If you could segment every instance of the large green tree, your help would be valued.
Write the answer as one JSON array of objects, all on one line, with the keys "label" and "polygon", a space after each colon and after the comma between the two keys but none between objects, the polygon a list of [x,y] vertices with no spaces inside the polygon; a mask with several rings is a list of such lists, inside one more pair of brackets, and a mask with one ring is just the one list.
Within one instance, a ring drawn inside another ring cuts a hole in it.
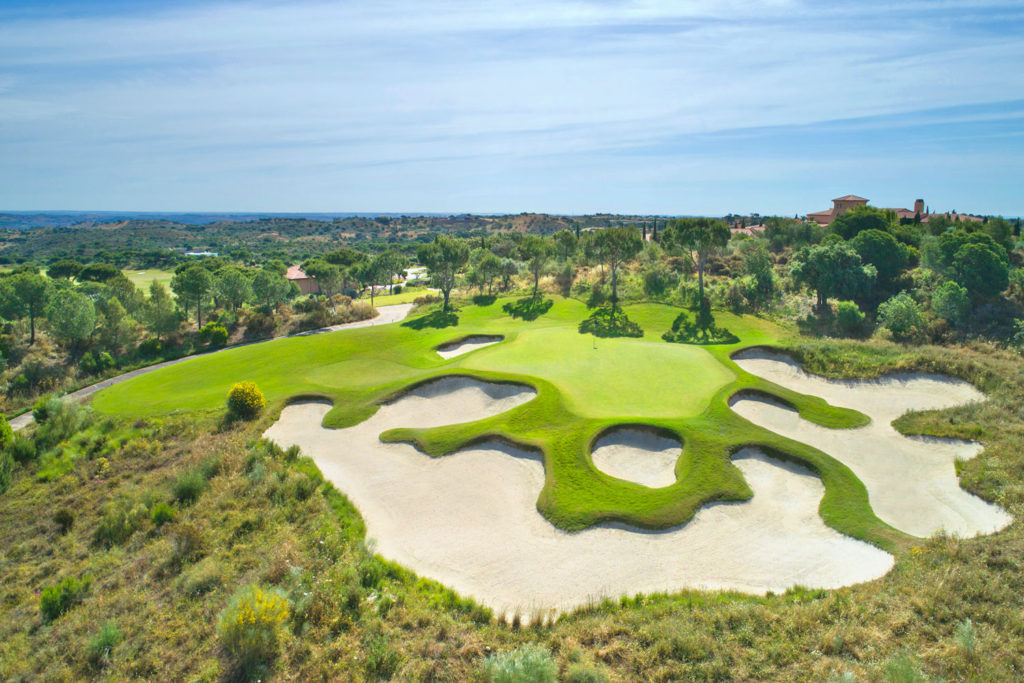
[{"label": "large green tree", "polygon": [[577,236],[572,231],[566,230],[561,230],[553,235],[553,240],[559,252],[559,258],[563,261],[567,260],[573,253],[576,249],[578,242]]},{"label": "large green tree", "polygon": [[10,318],[19,318],[28,316],[30,324],[30,346],[35,340],[35,322],[43,313],[53,291],[53,288],[49,280],[35,272],[23,271],[4,279],[6,286],[0,292],[3,297],[2,306],[4,316]]},{"label": "large green tree", "polygon": [[624,264],[634,259],[641,251],[644,243],[639,230],[634,226],[624,226],[607,228],[597,232],[594,238],[598,256],[602,263],[607,265],[611,273],[611,285],[612,289],[611,300],[613,305],[618,302],[617,289],[619,272]]},{"label": "large green tree", "polygon": [[908,255],[906,247],[897,241],[893,235],[885,231],[874,229],[869,229],[860,232],[851,240],[851,244],[864,263],[873,265],[877,272],[877,289],[883,294],[890,292],[894,281],[905,268],[908,262]]},{"label": "large green tree", "polygon": [[221,270],[215,276],[214,288],[215,296],[224,304],[229,306],[232,310],[236,310],[252,298],[253,294],[251,283],[248,276],[237,267],[229,267]]},{"label": "large green tree", "polygon": [[394,249],[389,249],[379,256],[381,268],[386,271],[386,280],[390,287],[390,293],[394,293],[395,276],[403,277],[405,269],[409,267],[410,263],[409,259],[402,253]]},{"label": "large green tree", "polygon": [[443,298],[443,310],[448,311],[450,294],[455,285],[457,273],[464,267],[468,261],[470,251],[469,246],[465,241],[447,236],[439,236],[431,243],[421,246],[417,251],[418,260],[428,268],[433,285],[442,291]]},{"label": "large green tree", "polygon": [[1006,263],[995,250],[986,245],[978,243],[970,243],[960,247],[953,259],[953,267],[956,282],[967,289],[974,301],[981,301],[995,298],[1009,286],[1009,269]]},{"label": "large green tree", "polygon": [[790,273],[798,284],[802,284],[816,292],[818,308],[824,308],[829,297],[837,296],[847,300],[867,294],[876,276],[875,268],[870,265],[864,265],[859,255],[849,244],[842,242],[833,242],[829,244],[803,248],[796,252],[790,264]]},{"label": "large green tree", "polygon": [[861,232],[868,230],[888,231],[891,227],[889,217],[880,209],[869,206],[859,206],[838,216],[829,226],[832,231],[846,240],[852,239]]},{"label": "large green tree", "polygon": [[704,274],[708,257],[716,251],[725,247],[730,239],[731,233],[727,224],[723,221],[710,218],[703,217],[675,219],[669,222],[666,237],[672,244],[682,248],[689,257],[697,270],[700,300],[704,301]]},{"label": "large green tree", "polygon": [[291,293],[291,284],[281,273],[268,269],[262,269],[255,275],[252,285],[254,296],[258,304],[268,313],[272,313],[277,306],[289,300]]},{"label": "large green tree", "polygon": [[142,311],[143,321],[151,332],[160,340],[178,331],[182,320],[181,316],[174,303],[173,299],[167,289],[161,282],[154,280],[150,286],[150,295]]}]

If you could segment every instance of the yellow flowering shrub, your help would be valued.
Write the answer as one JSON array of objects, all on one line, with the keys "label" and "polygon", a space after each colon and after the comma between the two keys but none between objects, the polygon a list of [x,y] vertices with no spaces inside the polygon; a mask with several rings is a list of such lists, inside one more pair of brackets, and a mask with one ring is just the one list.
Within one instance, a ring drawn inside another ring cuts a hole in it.
[{"label": "yellow flowering shrub", "polygon": [[227,407],[231,414],[242,419],[250,419],[259,414],[266,404],[264,396],[262,392],[254,382],[244,381],[233,385],[227,396]]},{"label": "yellow flowering shrub", "polygon": [[251,584],[240,589],[218,617],[217,629],[221,642],[245,669],[250,671],[259,666],[271,662],[277,655],[279,638],[285,631],[289,615],[289,602],[281,593],[273,589],[267,589],[255,584]]}]

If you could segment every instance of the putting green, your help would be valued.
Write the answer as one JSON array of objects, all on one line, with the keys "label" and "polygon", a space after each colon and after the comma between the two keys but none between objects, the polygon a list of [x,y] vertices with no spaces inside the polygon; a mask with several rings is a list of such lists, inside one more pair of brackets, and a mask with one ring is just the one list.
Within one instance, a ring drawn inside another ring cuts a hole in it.
[{"label": "putting green", "polygon": [[[820,474],[827,491],[819,508],[827,525],[890,550],[908,541],[906,536],[882,523],[872,512],[864,486],[846,466],[823,453],[759,427],[738,416],[728,406],[729,398],[745,390],[770,395],[796,409],[804,418],[830,428],[860,426],[868,422],[866,416],[784,388],[741,370],[729,355],[744,347],[781,343],[785,330],[757,317],[716,313],[717,322],[739,336],[739,343],[704,347],[663,342],[661,338],[680,309],[652,303],[625,307],[625,311],[646,332],[643,338],[601,339],[578,333],[578,325],[589,313],[580,301],[557,298],[550,310],[531,322],[513,318],[503,311],[504,299],[482,306],[465,304],[454,321],[434,315],[416,316],[404,322],[280,340],[222,351],[142,375],[97,393],[92,404],[100,412],[135,418],[182,412],[212,416],[223,414],[225,395],[235,381],[250,380],[260,385],[274,414],[293,397],[319,395],[335,403],[323,422],[328,427],[348,427],[370,417],[379,405],[417,383],[452,374],[471,375],[483,380],[524,383],[538,390],[535,399],[488,419],[428,429],[391,429],[380,436],[383,441],[409,441],[430,456],[440,456],[484,439],[499,438],[542,451],[547,479],[536,506],[555,525],[574,531],[610,519],[649,528],[665,528],[686,522],[708,501],[747,500],[752,493],[730,456],[746,445],[756,445],[774,456],[795,459]],[[590,454],[592,443],[607,430],[621,424],[645,425],[676,436],[684,445],[675,468],[677,483],[656,490],[609,476],[594,466]],[[505,341],[447,360],[436,352],[438,346],[472,335],[501,335]]]},{"label": "putting green", "polygon": [[548,329],[523,331],[515,340],[484,349],[467,357],[462,367],[481,370],[499,370],[542,377],[556,384],[566,397],[570,409],[586,417],[616,417],[627,418],[692,416],[702,412],[719,389],[735,379],[735,374],[700,347],[668,344],[658,338],[634,339],[598,339],[589,335],[581,335],[575,329],[560,327]]}]

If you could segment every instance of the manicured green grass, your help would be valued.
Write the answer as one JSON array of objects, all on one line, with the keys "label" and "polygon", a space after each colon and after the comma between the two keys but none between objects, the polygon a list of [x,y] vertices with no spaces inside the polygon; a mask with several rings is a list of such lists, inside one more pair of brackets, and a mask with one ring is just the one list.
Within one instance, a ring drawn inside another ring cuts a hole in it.
[{"label": "manicured green grass", "polygon": [[[429,455],[441,456],[484,438],[498,438],[537,449],[545,454],[546,480],[537,507],[555,524],[570,531],[613,519],[648,528],[664,528],[688,521],[702,505],[715,500],[746,500],[752,493],[730,457],[744,445],[756,444],[777,455],[798,460],[819,473],[827,487],[820,513],[833,528],[891,549],[907,538],[878,520],[870,509],[865,489],[848,468],[827,455],[753,425],[729,410],[728,399],[741,391],[769,395],[797,409],[807,419],[832,428],[859,426],[868,419],[856,412],[831,406],[819,398],[798,394],[746,373],[731,361],[730,354],[747,346],[782,343],[787,332],[763,319],[719,313],[719,323],[738,335],[740,342],[719,347],[664,343],[660,337],[678,313],[678,308],[645,303],[624,309],[645,331],[644,338],[599,339],[576,330],[589,311],[581,302],[559,298],[545,314],[530,322],[512,318],[501,309],[506,299],[484,306],[465,304],[457,313],[457,325],[437,328],[420,324],[431,318],[418,318],[399,324],[279,340],[207,356],[145,375],[96,394],[96,409],[133,418],[184,412],[220,414],[230,385],[246,379],[258,383],[274,411],[298,396],[325,396],[335,403],[324,424],[343,428],[365,419],[383,402],[414,384],[444,375],[463,374],[487,380],[524,383],[538,390],[536,399],[490,419],[429,429],[396,429],[382,435],[383,440],[412,442]],[[606,429],[623,424],[646,425],[676,434],[685,446],[676,467],[677,483],[654,490],[607,475],[592,465],[591,445]],[[436,346],[473,334],[503,335],[504,342],[446,361],[436,354]]]},{"label": "manicured green grass", "polygon": [[174,272],[172,271],[157,269],[126,269],[122,271],[126,278],[135,284],[137,288],[144,290],[148,293],[149,286],[155,280],[169,287],[170,283],[174,276]]},{"label": "manicured green grass", "polygon": [[[406,289],[394,295],[386,294],[378,294],[373,297],[373,305],[380,306],[407,303],[411,303],[417,298],[436,293],[430,291],[427,287],[420,286]],[[360,297],[360,300],[370,301],[370,297],[367,295]]]}]

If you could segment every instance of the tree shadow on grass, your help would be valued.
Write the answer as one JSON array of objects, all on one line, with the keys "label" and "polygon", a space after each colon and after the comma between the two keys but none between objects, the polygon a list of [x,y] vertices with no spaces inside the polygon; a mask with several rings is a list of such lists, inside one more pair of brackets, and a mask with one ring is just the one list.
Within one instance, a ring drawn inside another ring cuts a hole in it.
[{"label": "tree shadow on grass", "polygon": [[522,298],[514,302],[507,303],[503,306],[503,310],[514,318],[520,318],[527,321],[534,320],[548,311],[553,306],[553,300],[530,296]]},{"label": "tree shadow on grass", "polygon": [[428,328],[443,328],[453,326],[457,326],[459,322],[459,318],[456,312],[452,310],[445,311],[440,309],[437,309],[423,316],[405,321],[400,325],[417,330],[422,330]]},{"label": "tree shadow on grass", "polygon": [[472,299],[473,303],[478,306],[487,306],[491,305],[495,302],[497,297],[495,295],[487,294],[477,294]]},{"label": "tree shadow on grass", "polygon": [[635,322],[630,320],[623,310],[617,306],[603,306],[594,310],[590,316],[579,324],[579,333],[584,334],[592,334],[598,337],[642,337],[644,333],[641,327]]}]

